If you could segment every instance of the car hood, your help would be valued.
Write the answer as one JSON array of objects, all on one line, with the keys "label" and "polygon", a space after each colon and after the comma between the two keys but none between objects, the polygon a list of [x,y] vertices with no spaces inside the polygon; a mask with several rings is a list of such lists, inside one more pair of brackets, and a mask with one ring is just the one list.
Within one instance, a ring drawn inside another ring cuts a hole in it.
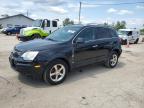
[{"label": "car hood", "polygon": [[119,35],[120,38],[126,38],[128,36],[124,35]]},{"label": "car hood", "polygon": [[44,39],[36,39],[34,40],[29,41],[25,42],[22,42],[15,46],[15,49],[23,52],[28,51],[39,51],[48,50],[60,45],[60,43],[55,41],[48,40]]}]

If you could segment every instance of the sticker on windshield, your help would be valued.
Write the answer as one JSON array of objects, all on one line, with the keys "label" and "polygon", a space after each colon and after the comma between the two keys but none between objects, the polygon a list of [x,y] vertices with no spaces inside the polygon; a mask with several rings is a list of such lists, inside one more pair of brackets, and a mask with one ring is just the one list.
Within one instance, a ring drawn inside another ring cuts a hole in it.
[{"label": "sticker on windshield", "polygon": [[69,33],[75,33],[75,31],[73,30],[68,30]]}]

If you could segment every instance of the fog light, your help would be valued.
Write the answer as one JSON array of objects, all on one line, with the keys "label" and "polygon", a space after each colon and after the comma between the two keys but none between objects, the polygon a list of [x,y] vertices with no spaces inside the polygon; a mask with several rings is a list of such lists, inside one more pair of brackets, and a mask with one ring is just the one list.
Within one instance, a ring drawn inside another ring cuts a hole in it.
[{"label": "fog light", "polygon": [[36,68],[40,68],[42,66],[38,65],[33,66]]}]

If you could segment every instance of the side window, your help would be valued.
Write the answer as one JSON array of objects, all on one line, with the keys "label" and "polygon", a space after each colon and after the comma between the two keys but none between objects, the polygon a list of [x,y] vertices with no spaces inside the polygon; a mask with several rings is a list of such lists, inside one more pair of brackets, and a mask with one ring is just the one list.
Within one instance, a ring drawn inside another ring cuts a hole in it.
[{"label": "side window", "polygon": [[127,35],[130,36],[132,35],[132,31],[129,31]]},{"label": "side window", "polygon": [[42,27],[50,27],[50,21],[48,20],[44,20],[42,23]]},{"label": "side window", "polygon": [[95,27],[94,33],[95,39],[109,38],[112,37],[111,32],[108,28],[101,27],[97,27],[96,29]]},{"label": "side window", "polygon": [[11,24],[7,24],[7,27],[12,27],[14,25]]},{"label": "side window", "polygon": [[83,38],[85,42],[88,41],[93,40],[94,39],[93,32],[93,28],[87,28],[85,29],[79,34],[77,38]]},{"label": "side window", "polygon": [[57,27],[57,21],[52,21],[52,25],[53,27]]},{"label": "side window", "polygon": [[15,27],[20,27],[20,25],[15,25]]},{"label": "side window", "polygon": [[47,27],[50,27],[50,20],[47,20]]}]

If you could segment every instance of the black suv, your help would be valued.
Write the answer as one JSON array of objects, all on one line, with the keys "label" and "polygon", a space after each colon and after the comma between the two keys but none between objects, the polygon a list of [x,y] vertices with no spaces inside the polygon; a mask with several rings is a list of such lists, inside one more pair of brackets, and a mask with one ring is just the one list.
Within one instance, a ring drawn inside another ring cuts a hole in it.
[{"label": "black suv", "polygon": [[44,39],[36,39],[31,41],[25,42],[23,42],[15,46],[14,49],[9,58],[10,63],[12,67],[16,70],[21,73],[23,73],[26,75],[31,75],[35,78],[39,78],[44,80],[44,81],[54,85],[54,84],[58,84],[62,83],[65,79],[67,75],[68,72],[75,68],[93,63],[97,62],[101,62],[105,64],[106,67],[112,68],[116,66],[118,61],[119,56],[120,56],[122,51],[120,43],[120,40],[116,32],[113,28],[107,26],[99,25],[70,25],[72,26],[67,26],[59,29],[54,32],[46,38]]}]

